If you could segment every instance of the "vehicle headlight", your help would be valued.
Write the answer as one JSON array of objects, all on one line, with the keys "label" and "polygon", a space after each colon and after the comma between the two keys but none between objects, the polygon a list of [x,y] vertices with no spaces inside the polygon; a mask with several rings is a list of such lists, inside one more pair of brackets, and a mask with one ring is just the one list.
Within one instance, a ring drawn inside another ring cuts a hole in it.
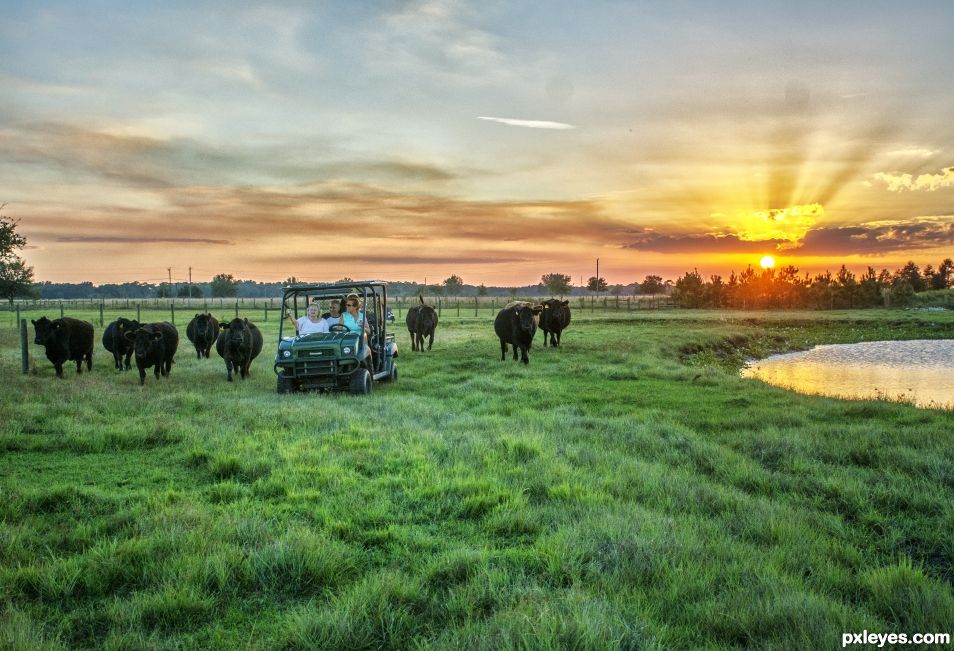
[{"label": "vehicle headlight", "polygon": [[345,346],[342,350],[344,354],[351,354],[352,350],[353,349],[349,346]]},{"label": "vehicle headlight", "polygon": [[284,352],[283,350],[282,356],[285,358],[290,358],[292,353],[290,350],[285,350]]}]

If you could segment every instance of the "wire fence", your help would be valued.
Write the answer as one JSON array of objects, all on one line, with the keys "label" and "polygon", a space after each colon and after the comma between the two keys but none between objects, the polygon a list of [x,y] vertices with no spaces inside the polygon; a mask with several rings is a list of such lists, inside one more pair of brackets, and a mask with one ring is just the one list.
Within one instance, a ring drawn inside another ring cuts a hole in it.
[{"label": "wire fence", "polygon": [[[197,312],[210,312],[220,320],[240,316],[251,317],[257,313],[261,315],[261,321],[266,323],[280,318],[282,301],[280,297],[265,298],[216,298],[212,299],[164,298],[142,299],[50,299],[20,300],[0,305],[0,312],[7,312],[8,318],[3,320],[9,327],[16,327],[22,318],[38,318],[42,316],[57,318],[79,314],[102,327],[119,317],[134,318],[142,323],[142,314],[156,315],[176,325],[186,325]],[[513,297],[433,297],[424,301],[436,309],[439,317],[450,316],[464,318],[494,317],[499,309],[516,299],[535,303],[544,300],[539,297],[517,296]],[[568,300],[573,311],[593,312],[623,312],[672,308],[673,304],[670,297],[665,295],[631,296],[573,297]],[[403,319],[407,309],[419,304],[419,297],[389,297],[389,305],[397,320]]]}]

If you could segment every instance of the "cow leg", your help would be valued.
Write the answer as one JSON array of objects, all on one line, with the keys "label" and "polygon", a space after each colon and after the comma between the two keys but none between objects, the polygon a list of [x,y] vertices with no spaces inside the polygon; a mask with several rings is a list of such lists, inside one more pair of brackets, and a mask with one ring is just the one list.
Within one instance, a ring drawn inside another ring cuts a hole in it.
[{"label": "cow leg", "polygon": [[83,356],[81,355],[76,361],[76,370],[77,374],[81,374],[82,372],[82,368]]},{"label": "cow leg", "polygon": [[548,332],[547,330],[543,330],[543,337],[544,347],[547,347]]},{"label": "cow leg", "polygon": [[519,352],[519,346],[515,343],[513,346],[513,361],[517,361]]},{"label": "cow leg", "polygon": [[507,346],[506,342],[502,339],[500,340],[501,352],[501,361],[504,361],[506,358],[507,350]]},{"label": "cow leg", "polygon": [[126,355],[125,360],[125,370],[130,370],[131,368],[131,357],[132,353],[131,351]]},{"label": "cow leg", "polygon": [[428,350],[430,351],[431,350],[434,338],[434,332],[432,331],[429,336]]},{"label": "cow leg", "polygon": [[140,385],[144,385],[145,381],[146,372],[145,371],[145,367],[137,363],[138,373],[139,371]]},{"label": "cow leg", "polygon": [[521,360],[523,364],[528,365],[529,363],[528,352],[528,348],[521,348]]},{"label": "cow leg", "polygon": [[161,362],[157,362],[154,367],[154,375],[157,381],[160,377],[162,373],[162,369],[163,363]]},{"label": "cow leg", "polygon": [[89,351],[86,356],[87,368],[88,372],[92,370],[92,351]]},{"label": "cow leg", "polygon": [[57,377],[62,379],[63,377],[63,367],[61,363],[54,363],[55,372]]},{"label": "cow leg", "polygon": [[234,381],[233,380],[232,375],[233,365],[231,361],[232,360],[226,360],[227,376],[227,380],[230,382]]}]

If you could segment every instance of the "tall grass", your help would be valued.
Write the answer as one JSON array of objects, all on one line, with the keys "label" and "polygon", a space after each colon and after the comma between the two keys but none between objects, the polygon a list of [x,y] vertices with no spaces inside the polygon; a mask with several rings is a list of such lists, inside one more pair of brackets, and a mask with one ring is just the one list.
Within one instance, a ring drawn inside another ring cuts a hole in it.
[{"label": "tall grass", "polygon": [[267,343],[248,380],[227,383],[221,359],[197,360],[184,338],[170,377],[139,384],[135,372],[113,371],[111,357],[97,345],[93,372],[58,380],[37,346],[32,373],[20,375],[16,332],[0,328],[0,491],[0,648],[356,648],[665,648],[724,647],[832,648],[846,631],[944,631],[954,619],[954,451],[951,413],[890,403],[801,396],[737,376],[741,358],[825,342],[954,336],[954,315],[942,312],[735,314],[684,311],[576,318],[557,350],[534,347],[529,368],[500,359],[489,318],[443,319],[433,352],[414,354],[403,344],[398,384],[377,386],[373,395],[277,395],[271,365],[276,325],[263,323]]}]

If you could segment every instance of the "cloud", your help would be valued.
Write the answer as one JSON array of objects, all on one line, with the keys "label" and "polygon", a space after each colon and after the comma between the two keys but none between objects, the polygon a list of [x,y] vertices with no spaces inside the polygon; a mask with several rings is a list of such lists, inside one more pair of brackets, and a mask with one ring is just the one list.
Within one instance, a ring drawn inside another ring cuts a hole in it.
[{"label": "cloud", "polygon": [[564,130],[577,128],[573,125],[559,122],[535,120],[527,120],[495,117],[483,116],[478,116],[477,119],[497,122],[508,125],[530,128]]},{"label": "cloud", "polygon": [[109,244],[153,244],[157,243],[190,244],[231,245],[235,243],[229,240],[196,238],[155,237],[139,236],[117,236],[99,235],[97,236],[65,236],[55,237],[53,241],[64,243],[86,243]]},{"label": "cloud", "polygon": [[784,238],[777,238],[760,241],[745,240],[736,235],[698,234],[675,234],[647,230],[628,240],[622,247],[671,254],[747,254],[764,252],[772,249],[789,257],[816,256],[881,255],[908,250],[937,248],[947,246],[954,240],[954,216],[937,216],[908,221],[890,220],[847,226],[813,227],[795,244]]},{"label": "cloud", "polygon": [[669,234],[651,231],[647,231],[623,244],[623,248],[671,254],[672,253],[694,254],[705,253],[762,253],[784,242],[784,240],[746,241],[735,235],[691,234]]},{"label": "cloud", "polygon": [[929,249],[949,246],[954,239],[954,215],[913,221],[864,224],[853,226],[845,226],[821,228],[810,231],[798,246],[785,251],[785,255],[815,256],[881,255],[915,249]]},{"label": "cloud", "polygon": [[873,177],[877,180],[882,181],[890,192],[897,192],[922,190],[933,191],[937,189],[954,185],[954,166],[940,170],[940,174],[923,174],[915,177],[911,174],[876,173]]}]

